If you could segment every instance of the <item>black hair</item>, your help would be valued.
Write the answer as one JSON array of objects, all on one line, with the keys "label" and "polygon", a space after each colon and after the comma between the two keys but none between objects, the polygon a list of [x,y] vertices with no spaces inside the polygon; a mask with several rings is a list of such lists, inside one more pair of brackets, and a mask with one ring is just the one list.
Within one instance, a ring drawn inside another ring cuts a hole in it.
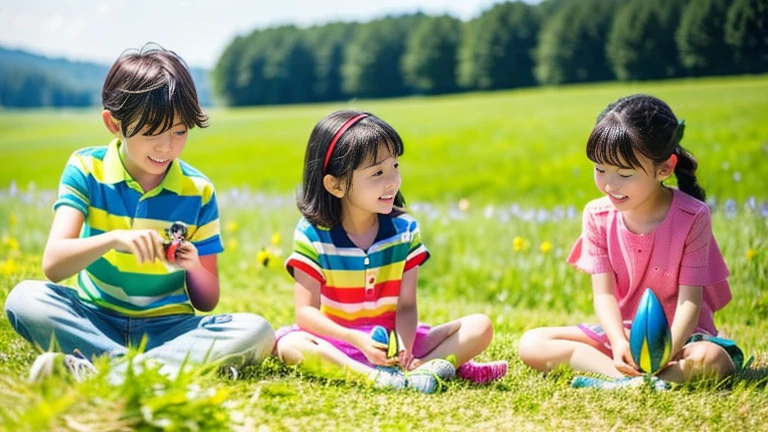
[{"label": "black hair", "polygon": [[600,114],[587,142],[586,153],[588,158],[596,163],[623,167],[634,168],[642,167],[637,154],[653,161],[654,167],[668,159],[673,154],[677,155],[677,164],[674,171],[680,190],[702,201],[706,198],[705,192],[697,182],[696,171],[698,164],[694,157],[680,145],[685,126],[684,122],[679,121],[669,106],[661,100],[650,95],[636,94],[619,99],[607,106]]},{"label": "black hair", "polygon": [[[327,191],[323,183],[324,176],[329,174],[345,182],[347,191],[351,187],[353,171],[369,160],[378,160],[378,153],[382,144],[391,155],[401,156],[405,150],[401,137],[390,125],[372,114],[359,111],[341,110],[330,114],[316,124],[310,135],[305,155],[302,186],[298,193],[297,205],[304,217],[312,224],[325,227],[331,227],[341,222],[341,200]],[[340,136],[333,150],[326,169],[323,167],[327,151],[333,138],[342,126],[351,118],[361,114],[368,115],[356,122]],[[401,211],[405,204],[405,199],[399,190],[394,200],[395,211]]]},{"label": "black hair", "polygon": [[182,122],[189,128],[207,126],[208,116],[202,112],[194,83],[186,64],[176,53],[153,43],[149,43],[138,49],[130,49],[123,52],[109,70],[102,91],[102,104],[121,125],[121,131],[125,137],[132,137],[146,128],[144,135],[156,135],[173,128],[174,116],[179,116]]}]

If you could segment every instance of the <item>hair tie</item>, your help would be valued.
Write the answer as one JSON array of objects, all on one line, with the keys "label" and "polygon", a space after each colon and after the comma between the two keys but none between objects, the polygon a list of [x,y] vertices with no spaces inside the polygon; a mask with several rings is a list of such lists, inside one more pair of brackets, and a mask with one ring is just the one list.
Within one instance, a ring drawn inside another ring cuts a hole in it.
[{"label": "hair tie", "polygon": [[684,135],[685,126],[685,122],[684,119],[682,119],[678,121],[676,136],[678,145],[678,147]]},{"label": "hair tie", "polygon": [[363,113],[352,117],[345,122],[339,129],[334,136],[329,145],[325,158],[323,166],[323,173],[325,173],[331,157],[331,155],[338,141],[343,134],[353,125],[358,121],[364,118],[368,117],[368,114]]}]

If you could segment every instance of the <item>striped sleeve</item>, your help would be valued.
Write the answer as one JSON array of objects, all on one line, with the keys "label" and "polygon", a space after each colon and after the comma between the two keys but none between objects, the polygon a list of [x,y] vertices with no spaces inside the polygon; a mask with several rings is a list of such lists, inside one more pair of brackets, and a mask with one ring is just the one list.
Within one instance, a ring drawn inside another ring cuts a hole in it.
[{"label": "striped sleeve", "polygon": [[407,271],[415,267],[422,265],[428,259],[430,255],[427,249],[422,242],[419,226],[416,220],[412,219],[408,226],[408,235],[410,239],[409,250],[406,260],[404,270]]},{"label": "striped sleeve", "polygon": [[72,207],[80,211],[84,216],[88,216],[88,209],[90,205],[90,196],[88,186],[88,171],[80,155],[74,152],[69,159],[63,172],[60,181],[58,191],[58,197],[53,206],[54,211],[63,205]]},{"label": "striped sleeve", "polygon": [[219,213],[216,196],[212,185],[208,184],[206,189],[210,189],[210,193],[202,193],[203,202],[199,212],[197,223],[197,229],[192,235],[189,240],[193,243],[198,250],[199,255],[209,255],[221,253],[224,249],[220,233]]},{"label": "striped sleeve", "polygon": [[293,252],[285,261],[286,270],[294,277],[294,269],[298,269],[306,273],[321,283],[325,282],[325,277],[320,264],[320,258],[322,251],[317,249],[321,248],[321,242],[314,231],[314,227],[305,219],[301,219],[294,232]]}]

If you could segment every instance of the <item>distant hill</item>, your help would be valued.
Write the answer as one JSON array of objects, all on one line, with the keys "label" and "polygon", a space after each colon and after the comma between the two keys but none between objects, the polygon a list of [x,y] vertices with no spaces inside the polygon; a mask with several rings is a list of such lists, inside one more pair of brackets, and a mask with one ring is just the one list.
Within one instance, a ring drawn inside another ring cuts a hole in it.
[{"label": "distant hill", "polygon": [[[11,108],[56,107],[74,107],[99,106],[101,99],[101,90],[104,79],[109,69],[109,65],[88,62],[72,61],[61,58],[51,58],[21,50],[9,49],[0,46],[0,107]],[[213,104],[207,70],[191,67],[191,74],[196,84],[201,105],[208,106]]]}]

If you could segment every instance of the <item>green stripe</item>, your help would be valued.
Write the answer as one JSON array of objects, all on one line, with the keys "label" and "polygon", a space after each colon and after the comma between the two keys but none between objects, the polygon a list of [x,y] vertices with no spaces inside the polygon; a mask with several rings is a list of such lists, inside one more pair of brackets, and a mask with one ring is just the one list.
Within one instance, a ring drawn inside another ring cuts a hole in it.
[{"label": "green stripe", "polygon": [[180,271],[163,275],[132,273],[125,273],[121,272],[109,262],[102,257],[87,267],[87,271],[97,279],[107,284],[119,287],[129,296],[146,296],[153,297],[172,293],[184,287],[185,281],[185,271]]},{"label": "green stripe", "polygon": [[311,244],[297,241],[294,247],[295,251],[309,258],[314,262],[319,263],[319,254],[317,250],[313,248]]}]

